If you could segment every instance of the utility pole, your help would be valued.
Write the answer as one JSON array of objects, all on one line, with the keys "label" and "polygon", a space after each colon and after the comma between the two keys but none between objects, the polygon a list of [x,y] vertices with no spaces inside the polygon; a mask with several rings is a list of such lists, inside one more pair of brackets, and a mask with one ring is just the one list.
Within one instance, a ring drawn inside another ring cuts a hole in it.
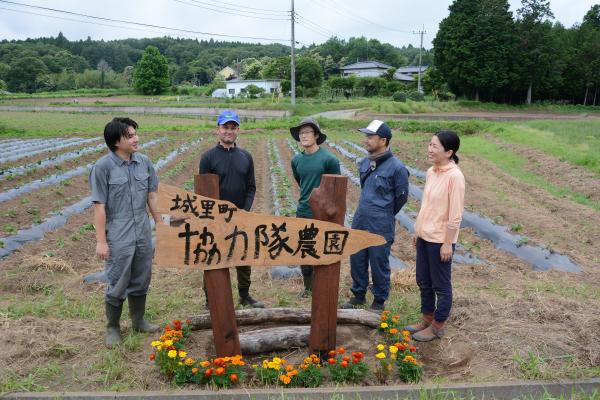
[{"label": "utility pole", "polygon": [[424,29],[424,24],[422,30],[417,32],[413,32],[413,34],[419,34],[420,36],[420,47],[419,51],[418,82],[417,90],[419,93],[423,93],[423,91],[421,82],[422,74],[421,70],[422,64],[422,58],[423,40],[423,36],[426,32]]},{"label": "utility pole", "polygon": [[295,105],[296,101],[295,74],[295,34],[294,30],[295,18],[294,4],[294,0],[291,0],[291,105]]}]

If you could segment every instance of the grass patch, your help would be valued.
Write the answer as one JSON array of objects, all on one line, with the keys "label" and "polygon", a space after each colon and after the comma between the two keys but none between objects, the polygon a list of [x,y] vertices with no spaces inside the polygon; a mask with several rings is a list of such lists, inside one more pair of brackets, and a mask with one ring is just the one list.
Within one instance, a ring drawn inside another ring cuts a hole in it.
[{"label": "grass patch", "polygon": [[600,177],[600,121],[596,120],[567,121],[545,120],[539,120],[514,124],[495,124],[491,131],[496,136],[507,142],[514,143],[537,149],[574,165],[580,166],[595,173]]},{"label": "grass patch", "polygon": [[56,289],[48,286],[42,296],[30,296],[25,299],[5,298],[2,300],[8,300],[0,310],[0,314],[6,314],[8,318],[14,319],[18,319],[25,316],[33,316],[43,318],[72,319],[94,320],[99,317],[99,309],[98,305],[102,303],[102,298],[103,294],[91,293],[80,298],[75,298],[66,294],[62,288]]},{"label": "grass patch", "polygon": [[518,155],[502,149],[493,143],[480,136],[468,136],[461,139],[461,152],[471,156],[484,158],[492,162],[503,171],[517,178],[523,182],[542,189],[559,198],[565,198],[576,203],[588,206],[600,212],[600,202],[589,199],[585,195],[571,191],[569,188],[560,187],[550,183],[538,175],[524,170],[527,163],[526,159]]},{"label": "grass patch", "polygon": [[113,349],[102,349],[97,354],[97,360],[91,365],[91,372],[97,375],[95,381],[102,386],[105,390],[114,391],[133,390],[136,386],[136,379],[123,352],[124,349],[117,348]]}]

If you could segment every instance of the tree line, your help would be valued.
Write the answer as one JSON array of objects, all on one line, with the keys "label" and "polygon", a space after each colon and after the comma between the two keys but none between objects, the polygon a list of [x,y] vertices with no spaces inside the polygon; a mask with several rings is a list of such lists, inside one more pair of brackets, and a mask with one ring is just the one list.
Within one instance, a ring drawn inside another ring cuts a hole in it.
[{"label": "tree line", "polygon": [[[12,92],[31,92],[93,88],[120,88],[134,85],[134,67],[141,61],[145,50],[149,47],[155,48],[166,61],[168,73],[168,85],[203,85],[213,82],[218,72],[226,66],[232,67],[245,79],[267,78],[288,80],[290,76],[290,47],[280,44],[261,44],[162,37],[163,38],[129,39],[109,41],[91,39],[70,41],[61,32],[55,37],[41,38],[16,41],[3,40],[0,44],[0,89],[5,88]],[[303,47],[298,50],[297,75],[299,90],[313,88],[329,77],[338,75],[340,67],[359,60],[373,59],[395,66],[411,64],[417,60],[419,49],[411,46],[400,48],[372,39],[362,37],[345,40],[333,37],[326,42]],[[433,54],[429,51],[425,51],[424,61],[433,62]]]},{"label": "tree line", "polygon": [[449,14],[440,24],[438,32],[433,42],[435,51],[434,61],[435,69],[429,71],[430,83],[434,90],[449,90],[458,96],[478,100],[514,103],[528,103],[548,100],[576,104],[600,104],[600,4],[594,5],[583,17],[583,21],[568,29],[556,22],[548,0],[522,0],[521,6],[514,15],[509,9],[508,0],[456,0],[449,6]]}]

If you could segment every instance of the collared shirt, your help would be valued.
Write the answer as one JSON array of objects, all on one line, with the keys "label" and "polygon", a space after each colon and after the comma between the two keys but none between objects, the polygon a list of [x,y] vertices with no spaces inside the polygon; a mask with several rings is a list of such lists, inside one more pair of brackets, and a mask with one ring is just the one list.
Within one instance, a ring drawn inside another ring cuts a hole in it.
[{"label": "collared shirt", "polygon": [[465,180],[464,176],[456,164],[452,161],[442,168],[432,167],[428,168],[420,210],[415,223],[415,232],[417,236],[429,242],[436,243],[444,243],[447,228],[456,229],[456,233],[451,243],[457,242],[464,206]]},{"label": "collared shirt", "polygon": [[147,239],[151,234],[149,220],[146,206],[149,192],[156,192],[158,188],[158,179],[151,161],[147,156],[137,153],[133,153],[130,161],[124,160],[113,152],[109,152],[95,163],[90,172],[89,179],[92,201],[96,203],[105,204],[107,239],[109,246],[118,245],[130,245],[140,239]]}]

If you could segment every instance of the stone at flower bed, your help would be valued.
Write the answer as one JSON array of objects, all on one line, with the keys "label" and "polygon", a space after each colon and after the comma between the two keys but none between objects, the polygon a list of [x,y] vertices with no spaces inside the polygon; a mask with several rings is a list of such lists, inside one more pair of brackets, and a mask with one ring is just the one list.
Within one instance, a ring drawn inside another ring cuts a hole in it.
[{"label": "stone at flower bed", "polygon": [[270,275],[272,279],[279,279],[283,280],[290,279],[303,276],[301,272],[300,267],[296,266],[292,267],[284,266],[279,266],[270,269]]}]

